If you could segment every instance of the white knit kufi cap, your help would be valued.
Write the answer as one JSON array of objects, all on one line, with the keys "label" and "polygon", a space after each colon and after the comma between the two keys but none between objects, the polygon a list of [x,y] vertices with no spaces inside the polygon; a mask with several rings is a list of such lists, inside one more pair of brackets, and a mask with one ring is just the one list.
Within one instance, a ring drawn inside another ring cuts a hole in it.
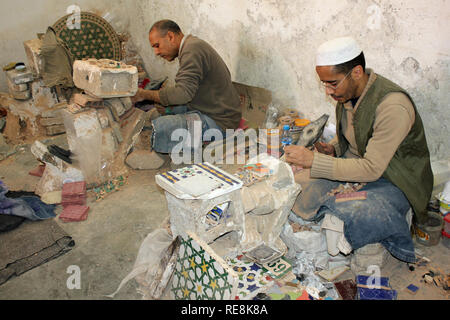
[{"label": "white knit kufi cap", "polygon": [[317,51],[316,62],[316,66],[328,66],[341,64],[349,61],[353,59],[359,55],[362,51],[359,46],[356,42],[352,37],[341,37],[326,42],[320,45]]}]

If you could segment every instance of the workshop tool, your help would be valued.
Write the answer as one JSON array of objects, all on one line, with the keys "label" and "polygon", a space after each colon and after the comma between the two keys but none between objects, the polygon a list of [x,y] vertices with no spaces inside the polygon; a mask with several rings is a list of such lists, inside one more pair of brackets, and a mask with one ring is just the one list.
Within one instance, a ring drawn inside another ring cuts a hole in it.
[{"label": "workshop tool", "polygon": [[308,148],[314,145],[319,139],[322,135],[325,126],[329,117],[329,114],[323,114],[322,116],[308,125],[301,131],[300,136],[295,145],[302,146]]}]

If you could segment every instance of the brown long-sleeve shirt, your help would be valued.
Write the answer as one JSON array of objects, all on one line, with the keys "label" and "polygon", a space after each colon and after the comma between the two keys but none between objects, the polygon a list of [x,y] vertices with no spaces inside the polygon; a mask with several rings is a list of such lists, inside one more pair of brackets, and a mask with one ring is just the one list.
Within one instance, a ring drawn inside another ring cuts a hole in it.
[{"label": "brown long-sleeve shirt", "polygon": [[224,130],[228,128],[235,129],[238,127],[241,117],[240,100],[237,92],[232,83],[230,73],[225,63],[216,51],[206,42],[194,36],[188,35],[185,39],[180,51],[179,58],[179,69],[175,78],[175,86],[162,88],[159,93],[162,106],[187,105],[190,110],[197,110],[205,114],[211,118]]},{"label": "brown long-sleeve shirt", "polygon": [[[368,182],[377,180],[384,172],[400,144],[408,134],[415,120],[415,112],[412,104],[408,97],[402,93],[392,93],[386,96],[376,109],[375,121],[373,127],[373,134],[369,141],[364,155],[358,154],[353,125],[353,116],[362,98],[376,79],[376,74],[368,68],[369,80],[364,90],[355,107],[349,102],[344,105],[344,113],[342,122],[343,134],[349,143],[349,147],[344,154],[342,158],[336,158],[315,152],[313,163],[311,169],[311,177],[353,182]],[[330,143],[334,145],[337,155],[343,155],[339,147],[336,136]]]}]

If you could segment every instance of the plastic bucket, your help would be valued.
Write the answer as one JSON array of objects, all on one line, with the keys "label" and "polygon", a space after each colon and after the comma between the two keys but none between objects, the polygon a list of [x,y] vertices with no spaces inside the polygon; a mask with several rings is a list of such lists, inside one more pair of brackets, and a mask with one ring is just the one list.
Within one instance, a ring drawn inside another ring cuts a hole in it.
[{"label": "plastic bucket", "polygon": [[438,244],[441,238],[443,225],[444,221],[443,217],[438,213],[433,212],[429,211],[428,214],[429,218],[426,224],[415,224],[415,230],[416,240],[417,242],[426,246],[433,246]]},{"label": "plastic bucket", "polygon": [[447,247],[448,248],[450,248],[450,234],[449,234],[444,231],[442,231],[442,241],[443,245]]}]

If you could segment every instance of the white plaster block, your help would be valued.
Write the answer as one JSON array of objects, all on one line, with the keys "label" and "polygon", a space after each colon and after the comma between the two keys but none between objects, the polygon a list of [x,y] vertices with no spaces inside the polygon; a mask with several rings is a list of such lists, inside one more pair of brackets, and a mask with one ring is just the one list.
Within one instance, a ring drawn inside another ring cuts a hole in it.
[{"label": "white plaster block", "polygon": [[31,92],[33,100],[35,107],[41,110],[52,108],[58,103],[58,100],[55,93],[49,87],[45,87],[42,80],[38,80],[31,83]]},{"label": "white plaster block", "polygon": [[101,127],[95,110],[89,110],[91,111],[81,113],[74,115],[73,122],[77,138],[84,137],[88,137],[94,135],[98,133]]},{"label": "white plaster block", "polygon": [[112,160],[116,151],[117,151],[118,146],[114,133],[113,129],[110,127],[109,128],[103,129],[102,132],[102,138],[101,155],[102,162],[106,162]]},{"label": "white plaster block", "polygon": [[74,114],[71,113],[67,110],[63,109],[61,112],[66,130],[68,144],[70,149],[73,153],[88,184],[92,183],[96,184],[102,182],[101,171],[101,155],[102,135],[101,126],[95,109],[90,109],[80,113]]},{"label": "white plaster block", "polygon": [[[220,236],[231,231],[236,231],[240,239],[244,238],[245,226],[244,210],[241,199],[240,188],[224,195],[208,200],[186,200],[180,199],[165,191],[170,216],[171,226],[173,234],[177,235],[186,236],[188,232],[192,232],[198,235],[205,243],[210,243]],[[211,227],[205,222],[208,212],[216,206],[228,202],[230,203],[226,213],[229,217],[221,222],[217,226]]]},{"label": "white plaster block", "polygon": [[87,60],[75,60],[73,67],[73,78],[75,85],[79,88],[84,90],[88,93],[97,97],[103,98],[126,97],[135,95],[138,89],[138,75],[137,68],[123,63],[107,59],[89,59]]},{"label": "white plaster block", "polygon": [[24,42],[24,46],[26,55],[28,60],[28,65],[30,68],[32,72],[35,77],[40,77],[43,64],[42,60],[41,53],[42,40],[38,39],[31,39],[33,40],[28,40]]}]

